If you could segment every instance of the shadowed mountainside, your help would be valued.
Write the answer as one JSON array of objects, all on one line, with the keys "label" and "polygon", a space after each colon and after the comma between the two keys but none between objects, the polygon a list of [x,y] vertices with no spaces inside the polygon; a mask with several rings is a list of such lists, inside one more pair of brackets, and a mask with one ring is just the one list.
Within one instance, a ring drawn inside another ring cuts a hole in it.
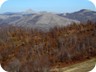
[{"label": "shadowed mountainside", "polygon": [[96,11],[86,10],[88,9],[83,9],[81,10],[76,12],[63,14],[60,14],[60,16],[64,16],[63,17],[75,20],[77,20],[83,23],[85,22],[85,23],[89,20],[93,22],[96,22]]}]

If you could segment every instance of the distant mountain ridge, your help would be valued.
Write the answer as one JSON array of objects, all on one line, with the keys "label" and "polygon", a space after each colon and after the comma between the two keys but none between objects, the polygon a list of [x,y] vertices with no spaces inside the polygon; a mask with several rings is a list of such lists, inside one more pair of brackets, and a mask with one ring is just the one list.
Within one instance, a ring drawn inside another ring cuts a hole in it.
[{"label": "distant mountain ridge", "polygon": [[31,12],[27,11],[26,12],[12,13],[13,14],[9,13],[1,14],[0,17],[0,24],[4,24],[18,26],[32,28],[36,28],[40,29],[49,30],[51,28],[55,27],[56,26],[60,27],[70,25],[68,24],[75,23],[73,22],[79,23],[79,21],[71,19],[66,18],[53,13],[47,12],[41,12],[37,13],[30,11]]},{"label": "distant mountain ridge", "polygon": [[32,28],[45,29],[47,30],[56,26],[61,26],[59,27],[66,26],[75,22],[75,23],[86,22],[89,20],[93,22],[96,22],[96,12],[94,11],[89,10],[85,9],[83,9],[79,11],[72,13],[59,13],[59,14],[48,12],[34,12],[34,11],[30,9],[28,10],[23,12],[19,12],[15,13],[8,12],[1,14],[0,15],[0,25],[4,24],[18,26]]},{"label": "distant mountain ridge", "polygon": [[81,22],[87,22],[89,20],[93,22],[96,22],[96,11],[92,11],[87,9],[83,9],[81,10],[76,12],[70,13],[66,13],[66,15],[61,14],[60,16],[62,16],[70,19],[77,20]]}]

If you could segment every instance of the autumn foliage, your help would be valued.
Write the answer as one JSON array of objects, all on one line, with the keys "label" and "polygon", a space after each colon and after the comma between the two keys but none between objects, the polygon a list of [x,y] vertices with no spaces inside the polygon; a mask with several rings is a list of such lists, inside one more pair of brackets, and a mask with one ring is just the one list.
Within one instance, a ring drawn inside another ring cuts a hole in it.
[{"label": "autumn foliage", "polygon": [[66,66],[66,65],[81,61],[86,60],[84,59],[89,59],[96,56],[96,24],[94,23],[89,22],[86,24],[75,24],[75,23],[69,26],[60,28],[59,27],[55,27],[55,28],[50,30],[49,32],[45,32],[35,29],[25,29],[21,27],[8,26],[4,27],[0,27],[0,61],[5,70],[19,72],[49,72],[50,68],[55,66],[59,67],[60,66]]}]

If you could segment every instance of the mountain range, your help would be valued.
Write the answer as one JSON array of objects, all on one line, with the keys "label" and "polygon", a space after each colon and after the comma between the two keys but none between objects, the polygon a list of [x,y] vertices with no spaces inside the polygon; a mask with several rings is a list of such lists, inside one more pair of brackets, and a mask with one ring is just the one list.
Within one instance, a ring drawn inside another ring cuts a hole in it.
[{"label": "mountain range", "polygon": [[94,11],[89,10],[85,9],[83,9],[81,10],[76,12],[70,13],[57,13],[59,14],[48,12],[35,12],[31,10],[26,10],[28,11],[14,13],[8,12],[1,14],[0,15],[0,25],[11,25],[25,27],[32,28],[36,28],[49,30],[49,29],[54,27],[57,26],[61,26],[59,27],[66,26],[75,22],[75,23],[86,22],[89,20],[93,22],[96,22],[96,12]]},{"label": "mountain range", "polygon": [[82,9],[82,10],[72,13],[66,13],[66,15],[63,14],[59,15],[70,19],[77,20],[84,23],[85,22],[87,22],[89,20],[93,22],[96,22],[96,11],[86,10],[88,9]]}]

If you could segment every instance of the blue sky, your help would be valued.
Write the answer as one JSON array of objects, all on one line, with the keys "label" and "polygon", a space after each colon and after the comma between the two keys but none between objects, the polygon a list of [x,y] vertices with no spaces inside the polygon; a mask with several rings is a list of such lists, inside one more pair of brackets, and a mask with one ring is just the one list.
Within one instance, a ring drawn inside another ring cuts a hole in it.
[{"label": "blue sky", "polygon": [[8,1],[4,3],[0,9],[0,13],[5,12],[13,12],[24,11],[28,9],[31,9],[35,11],[42,11],[57,12],[72,12],[77,11],[81,9],[85,9],[96,10],[94,5],[92,3],[87,0],[8,0]]}]

